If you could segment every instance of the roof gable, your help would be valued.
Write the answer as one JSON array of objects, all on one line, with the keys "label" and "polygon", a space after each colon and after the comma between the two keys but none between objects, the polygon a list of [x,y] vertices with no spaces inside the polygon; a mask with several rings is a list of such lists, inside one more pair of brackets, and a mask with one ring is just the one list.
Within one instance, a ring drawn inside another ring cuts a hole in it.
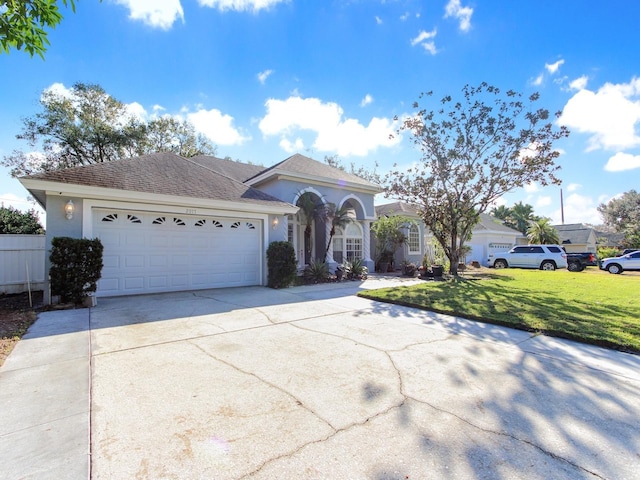
[{"label": "roof gable", "polygon": [[257,185],[274,177],[287,176],[306,181],[315,181],[319,183],[329,183],[334,185],[359,187],[377,193],[383,190],[380,187],[358,176],[315,160],[300,154],[296,154],[264,170],[246,182],[251,185]]}]

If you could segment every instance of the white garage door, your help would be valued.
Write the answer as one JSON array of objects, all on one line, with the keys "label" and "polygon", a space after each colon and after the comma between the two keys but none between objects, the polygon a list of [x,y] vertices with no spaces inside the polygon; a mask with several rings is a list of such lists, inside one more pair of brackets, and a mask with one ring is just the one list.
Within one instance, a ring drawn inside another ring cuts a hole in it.
[{"label": "white garage door", "polygon": [[103,271],[96,295],[103,296],[239,286],[257,285],[261,283],[262,246],[261,241],[261,221],[253,219],[195,216],[173,214],[93,209],[93,235],[100,238],[104,246]]}]

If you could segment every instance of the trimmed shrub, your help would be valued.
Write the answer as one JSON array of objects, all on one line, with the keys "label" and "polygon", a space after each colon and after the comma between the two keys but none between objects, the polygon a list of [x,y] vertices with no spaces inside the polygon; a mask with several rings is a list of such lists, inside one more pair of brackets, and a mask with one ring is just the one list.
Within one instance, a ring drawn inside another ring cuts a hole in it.
[{"label": "trimmed shrub", "polygon": [[294,249],[290,242],[284,241],[271,242],[267,250],[268,272],[268,286],[272,288],[283,288],[287,287],[293,283],[296,277],[297,269],[297,264]]},{"label": "trimmed shrub", "polygon": [[52,295],[60,295],[62,302],[72,302],[76,304],[82,303],[82,299],[91,292],[95,292],[97,288],[97,282],[101,277],[101,273],[103,266],[103,245],[99,239],[78,239],[67,237],[55,237],[52,241],[52,247],[49,259],[51,263],[50,274]]}]

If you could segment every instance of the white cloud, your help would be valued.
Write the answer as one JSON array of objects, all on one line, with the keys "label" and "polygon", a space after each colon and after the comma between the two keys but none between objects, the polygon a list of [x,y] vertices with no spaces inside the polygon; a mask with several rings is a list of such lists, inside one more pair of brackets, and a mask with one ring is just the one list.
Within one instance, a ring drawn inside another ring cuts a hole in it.
[{"label": "white cloud", "polygon": [[373,103],[373,98],[370,94],[366,94],[364,98],[361,100],[360,105],[362,107],[363,107],[372,103]]},{"label": "white cloud", "polygon": [[567,185],[567,191],[570,192],[574,192],[582,188],[582,184],[572,183]]},{"label": "white cloud", "polygon": [[535,204],[536,209],[537,208],[543,208],[551,205],[552,204],[552,200],[550,196],[539,196]]},{"label": "white cloud", "polygon": [[534,79],[530,82],[535,86],[541,86],[544,80],[544,74],[540,74]]},{"label": "white cloud", "polygon": [[560,67],[562,65],[565,63],[565,59],[561,59],[552,64],[549,64],[545,63],[545,69],[552,75],[556,73]]},{"label": "white cloud", "polygon": [[538,184],[534,183],[529,183],[524,186],[525,193],[534,193],[540,190]]},{"label": "white cloud", "polygon": [[410,14],[409,12],[405,12],[404,14],[400,16],[400,20],[402,21],[406,21],[409,18]]},{"label": "white cloud", "polygon": [[282,149],[286,152],[291,154],[302,151],[305,149],[303,141],[301,138],[296,138],[294,142],[292,142],[286,138],[282,138],[279,144]]},{"label": "white cloud", "polygon": [[[564,218],[566,224],[575,223],[584,223],[597,224],[601,223],[601,217],[597,209],[598,204],[590,197],[574,193],[564,198]],[[552,213],[553,222],[559,224],[562,218],[561,210],[559,209]]]},{"label": "white cloud", "polygon": [[153,105],[152,109],[155,113],[167,110],[162,106],[158,104],[154,104],[156,105]]},{"label": "white cloud", "polygon": [[269,69],[265,70],[265,71],[258,73],[257,77],[260,83],[264,85],[268,77],[273,74],[273,70]]},{"label": "white cloud", "polygon": [[383,23],[383,21],[380,17],[376,16],[375,17],[376,23],[379,25]]},{"label": "white cloud", "polygon": [[[140,120],[145,121],[150,117],[147,112],[143,106],[137,102],[133,102],[125,105],[127,113],[132,117],[136,118]],[[155,107],[154,110],[155,112]]]},{"label": "white cloud", "polygon": [[202,107],[195,112],[186,114],[187,119],[194,127],[199,132],[203,134],[217,144],[226,146],[235,145],[240,145],[251,138],[243,136],[233,125],[234,118],[227,114],[223,114],[220,110],[214,109],[207,110]]},{"label": "white cloud", "polygon": [[286,0],[198,0],[198,3],[202,6],[216,8],[221,11],[229,10],[242,11],[250,11],[257,12],[263,9],[267,9]]},{"label": "white cloud", "polygon": [[184,22],[184,14],[183,9],[179,0],[115,0],[115,3],[125,6],[129,11],[129,19],[141,21],[148,26],[168,30],[178,18]]},{"label": "white cloud", "polygon": [[[71,99],[73,94],[72,95],[72,90],[64,86],[64,84],[56,82],[49,86],[44,89],[43,94],[48,93],[52,93],[56,95],[67,99]],[[42,95],[41,98],[42,100]]]},{"label": "white cloud", "polygon": [[332,152],[342,156],[364,156],[380,147],[389,147],[397,144],[400,140],[399,136],[389,137],[395,130],[394,121],[384,118],[373,117],[367,126],[363,125],[357,119],[344,118],[342,108],[334,102],[325,103],[316,98],[302,98],[294,95],[285,100],[269,99],[265,105],[267,112],[260,122],[259,127],[264,136],[281,135],[287,142],[280,141],[281,146],[289,148],[293,143],[288,139],[296,132],[302,130],[310,131],[316,134],[313,148],[325,152]]},{"label": "white cloud", "polygon": [[582,90],[586,88],[588,81],[588,76],[584,75],[574,80],[569,83],[569,88],[575,90]]},{"label": "white cloud", "polygon": [[435,44],[431,39],[435,38],[437,34],[437,29],[434,28],[431,32],[427,32],[423,30],[419,32],[418,36],[411,40],[411,46],[421,45],[425,50],[433,55],[435,55],[437,52]]},{"label": "white cloud", "polygon": [[616,150],[636,147],[640,145],[640,137],[636,132],[636,125],[640,120],[640,78],[633,78],[628,84],[615,84],[607,83],[596,92],[584,89],[575,93],[565,106],[558,123],[565,125],[575,132],[591,134],[588,144],[587,151],[603,148]]},{"label": "white cloud", "polygon": [[617,152],[614,156],[610,157],[607,163],[604,168],[607,171],[613,172],[617,172],[636,169],[640,168],[640,155],[634,155],[621,152]]},{"label": "white cloud", "polygon": [[444,18],[453,17],[457,18],[459,21],[459,29],[465,32],[469,30],[471,26],[471,17],[473,13],[473,8],[461,6],[460,0],[450,0],[445,7],[445,13]]}]

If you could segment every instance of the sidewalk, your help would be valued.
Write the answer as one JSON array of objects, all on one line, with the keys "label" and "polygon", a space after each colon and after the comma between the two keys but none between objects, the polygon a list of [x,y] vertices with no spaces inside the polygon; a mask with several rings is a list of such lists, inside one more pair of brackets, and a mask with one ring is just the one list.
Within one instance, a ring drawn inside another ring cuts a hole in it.
[{"label": "sidewalk", "polygon": [[7,479],[70,480],[87,480],[89,472],[90,359],[89,309],[42,312],[0,369],[0,457],[2,461],[2,477]]}]

